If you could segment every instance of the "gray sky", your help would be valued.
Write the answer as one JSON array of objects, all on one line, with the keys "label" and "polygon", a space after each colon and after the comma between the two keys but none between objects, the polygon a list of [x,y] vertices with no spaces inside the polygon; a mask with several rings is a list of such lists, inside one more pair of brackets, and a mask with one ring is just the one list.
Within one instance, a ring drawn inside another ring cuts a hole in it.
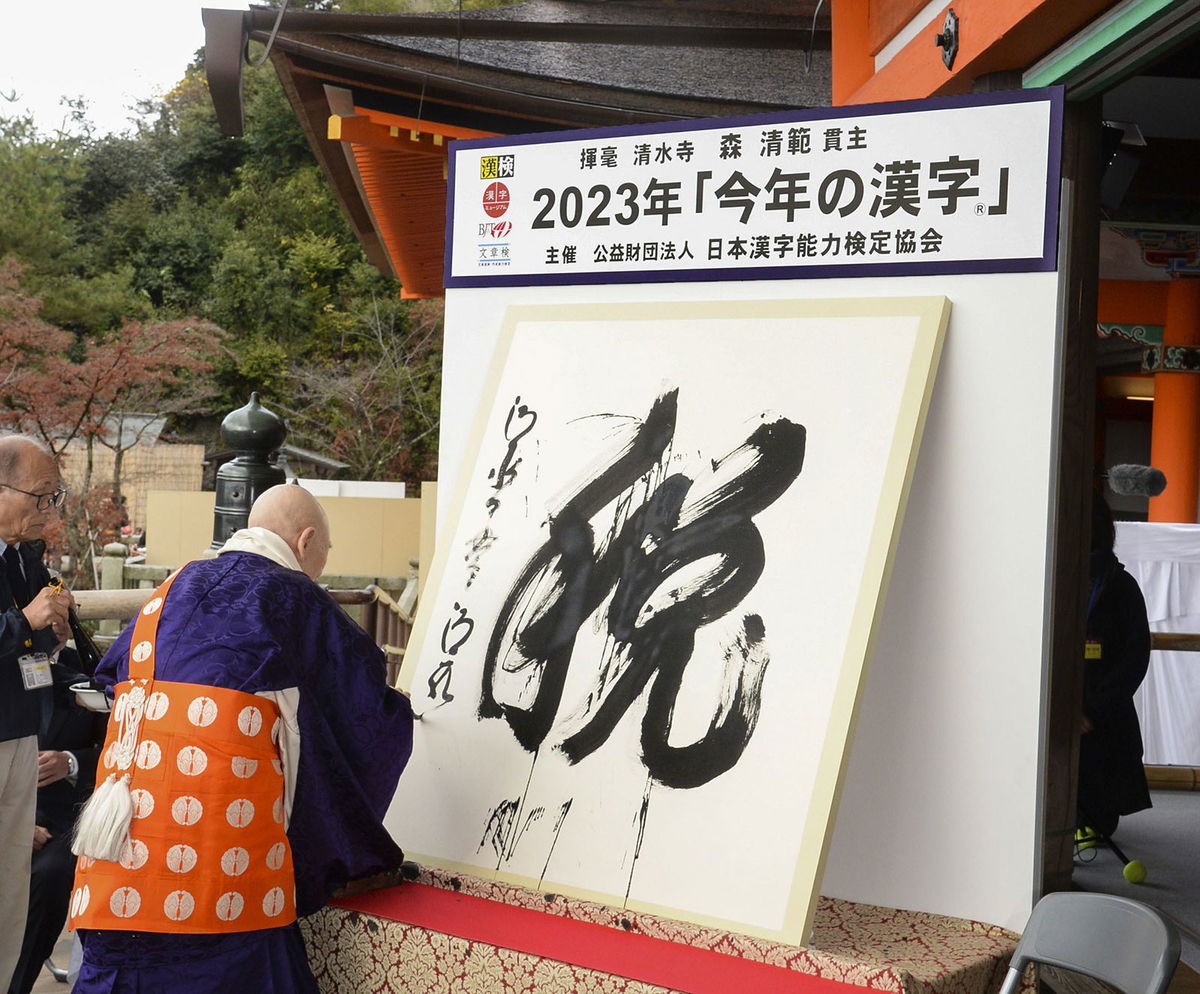
[{"label": "gray sky", "polygon": [[[202,7],[247,9],[248,0],[54,0],[50,3],[15,0],[0,0],[0,117],[10,117],[31,110],[40,130],[52,133],[67,117],[59,98],[81,96],[89,102],[89,118],[99,134],[127,130],[136,100],[165,94],[180,79],[194,52],[203,46]],[[18,96],[16,103],[7,100],[15,91]]]}]

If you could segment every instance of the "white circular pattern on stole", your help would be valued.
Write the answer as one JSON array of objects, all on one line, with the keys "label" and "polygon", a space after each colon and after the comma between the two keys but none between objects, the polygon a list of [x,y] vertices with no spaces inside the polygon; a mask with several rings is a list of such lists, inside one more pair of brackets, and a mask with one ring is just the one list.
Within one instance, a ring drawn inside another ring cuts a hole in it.
[{"label": "white circular pattern on stole", "polygon": [[248,706],[239,711],[238,720],[239,730],[248,737],[253,737],[261,730],[263,722],[262,712],[257,707]]},{"label": "white circular pattern on stole", "polygon": [[196,698],[188,705],[188,718],[190,722],[198,727],[205,727],[213,723],[217,716],[217,706],[214,700],[208,697],[202,696]]},{"label": "white circular pattern on stole", "polygon": [[178,921],[186,920],[193,913],[195,906],[195,899],[188,891],[178,890],[167,895],[164,901],[164,912],[169,920]]},{"label": "white circular pattern on stole", "polygon": [[225,851],[221,859],[221,866],[224,873],[232,877],[241,876],[249,867],[250,858],[248,852],[245,848],[235,846]]},{"label": "white circular pattern on stole", "polygon": [[103,763],[106,769],[111,769],[116,766],[115,753],[117,742],[112,742],[105,750],[103,756]]},{"label": "white circular pattern on stole", "polygon": [[128,704],[128,692],[121,692],[115,699],[111,716],[113,720],[119,723],[124,720],[124,714]]},{"label": "white circular pattern on stole", "polygon": [[247,779],[251,777],[256,773],[258,766],[258,761],[244,757],[234,757],[231,762],[231,768],[234,775],[241,779]]},{"label": "white circular pattern on stole", "polygon": [[278,842],[271,846],[266,856],[265,861],[268,868],[274,872],[282,868],[286,853],[286,847],[284,843]]},{"label": "white circular pattern on stole", "polygon": [[110,910],[118,918],[128,918],[136,915],[140,908],[141,902],[141,897],[138,891],[131,887],[119,887],[113,894],[109,902]]},{"label": "white circular pattern on stole", "polygon": [[145,710],[145,717],[149,720],[159,720],[165,715],[169,707],[169,700],[166,694],[159,692],[153,692],[147,700]]},{"label": "white circular pattern on stole", "polygon": [[183,826],[190,826],[196,824],[201,818],[203,814],[203,808],[201,802],[193,796],[186,795],[176,798],[172,804],[172,816],[177,823]]},{"label": "white circular pattern on stole", "polygon": [[263,901],[263,912],[269,917],[274,917],[279,915],[283,911],[285,900],[284,891],[279,887],[273,887],[265,895]]},{"label": "white circular pattern on stole", "polygon": [[166,863],[169,869],[176,873],[188,873],[195,867],[198,857],[196,850],[188,844],[177,844],[168,848],[166,856]]},{"label": "white circular pattern on stole", "polygon": [[75,917],[85,912],[90,902],[90,888],[85,884],[83,887],[76,889],[72,897],[71,908],[71,917]]},{"label": "white circular pattern on stole", "polygon": [[282,824],[284,820],[284,799],[281,794],[275,801],[273,805],[273,818],[276,823]]},{"label": "white circular pattern on stole", "polygon": [[128,839],[123,846],[119,862],[122,867],[128,870],[138,870],[147,863],[149,856],[149,851],[147,846],[143,841],[135,839]]},{"label": "white circular pattern on stole", "polygon": [[283,769],[282,761],[277,758],[272,758],[271,761],[272,766],[276,774],[282,775]]},{"label": "white circular pattern on stole", "polygon": [[281,719],[276,718],[272,726],[270,737],[273,744],[278,744],[281,727]]},{"label": "white circular pattern on stole", "polygon": [[141,613],[148,616],[159,610],[163,602],[163,598],[160,596],[156,596],[146,603]]},{"label": "white circular pattern on stole", "polygon": [[141,788],[136,788],[131,791],[131,796],[133,804],[133,819],[139,819],[147,817],[153,812],[155,805],[154,796],[148,791]]},{"label": "white circular pattern on stole", "polygon": [[197,746],[184,746],[177,755],[177,766],[180,772],[189,776],[195,776],[204,772],[208,763],[207,754]]},{"label": "white circular pattern on stole", "polygon": [[245,798],[232,801],[227,807],[226,816],[228,823],[235,828],[243,828],[250,824],[254,817],[255,812],[253,803]]},{"label": "white circular pattern on stole", "polygon": [[244,908],[244,899],[242,895],[236,892],[227,892],[219,897],[216,904],[216,915],[222,921],[233,921],[240,916]]},{"label": "white circular pattern on stole", "polygon": [[162,756],[160,747],[155,741],[146,739],[138,743],[135,758],[136,765],[141,769],[148,770],[155,768],[161,760]]},{"label": "white circular pattern on stole", "polygon": [[134,662],[140,663],[148,659],[153,650],[153,646],[151,642],[147,640],[143,640],[135,645],[132,650],[131,655]]}]

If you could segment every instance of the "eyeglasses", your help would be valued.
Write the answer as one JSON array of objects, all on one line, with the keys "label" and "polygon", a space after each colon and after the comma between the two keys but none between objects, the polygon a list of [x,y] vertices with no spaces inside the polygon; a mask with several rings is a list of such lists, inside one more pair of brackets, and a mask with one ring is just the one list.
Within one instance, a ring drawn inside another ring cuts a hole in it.
[{"label": "eyeglasses", "polygon": [[60,508],[64,505],[68,490],[60,487],[49,493],[35,493],[6,484],[0,484],[0,486],[35,498],[38,511],[44,511],[52,508]]}]

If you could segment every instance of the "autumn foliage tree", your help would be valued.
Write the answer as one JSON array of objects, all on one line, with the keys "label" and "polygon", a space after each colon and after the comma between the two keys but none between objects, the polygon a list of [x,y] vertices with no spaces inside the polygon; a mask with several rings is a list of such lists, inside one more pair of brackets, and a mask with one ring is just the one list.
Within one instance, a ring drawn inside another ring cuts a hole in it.
[{"label": "autumn foliage tree", "polygon": [[295,440],[329,453],[351,465],[351,475],[361,479],[403,480],[417,482],[436,478],[443,309],[440,301],[429,300],[407,303],[377,300],[363,310],[345,330],[340,355],[328,361],[293,364],[288,379],[290,394],[278,405],[287,416]]},{"label": "autumn foliage tree", "polygon": [[[128,323],[105,335],[77,337],[40,319],[40,301],[21,287],[21,267],[7,260],[0,267],[0,383],[0,426],[39,437],[59,458],[75,442],[83,443],[84,463],[79,492],[71,495],[63,516],[64,539],[78,573],[85,563],[104,518],[113,513],[120,494],[120,455],[136,438],[123,442],[114,427],[128,411],[157,415],[189,413],[206,390],[200,378],[211,370],[221,346],[223,332],[211,323],[195,320]],[[95,445],[109,445],[117,456],[113,479],[97,486],[93,474]]]},{"label": "autumn foliage tree", "polygon": [[24,267],[12,258],[0,259],[0,392],[17,391],[25,378],[42,373],[70,348],[75,340],[71,334],[42,320],[40,316],[41,301],[25,293],[21,284]]}]

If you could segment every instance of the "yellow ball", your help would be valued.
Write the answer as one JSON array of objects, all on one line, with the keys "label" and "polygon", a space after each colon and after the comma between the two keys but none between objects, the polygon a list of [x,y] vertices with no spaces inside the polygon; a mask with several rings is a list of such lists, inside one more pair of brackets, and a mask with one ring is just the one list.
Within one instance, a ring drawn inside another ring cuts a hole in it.
[{"label": "yellow ball", "polygon": [[1132,860],[1123,867],[1123,877],[1130,883],[1139,884],[1145,881],[1147,874],[1146,866],[1139,860]]}]

